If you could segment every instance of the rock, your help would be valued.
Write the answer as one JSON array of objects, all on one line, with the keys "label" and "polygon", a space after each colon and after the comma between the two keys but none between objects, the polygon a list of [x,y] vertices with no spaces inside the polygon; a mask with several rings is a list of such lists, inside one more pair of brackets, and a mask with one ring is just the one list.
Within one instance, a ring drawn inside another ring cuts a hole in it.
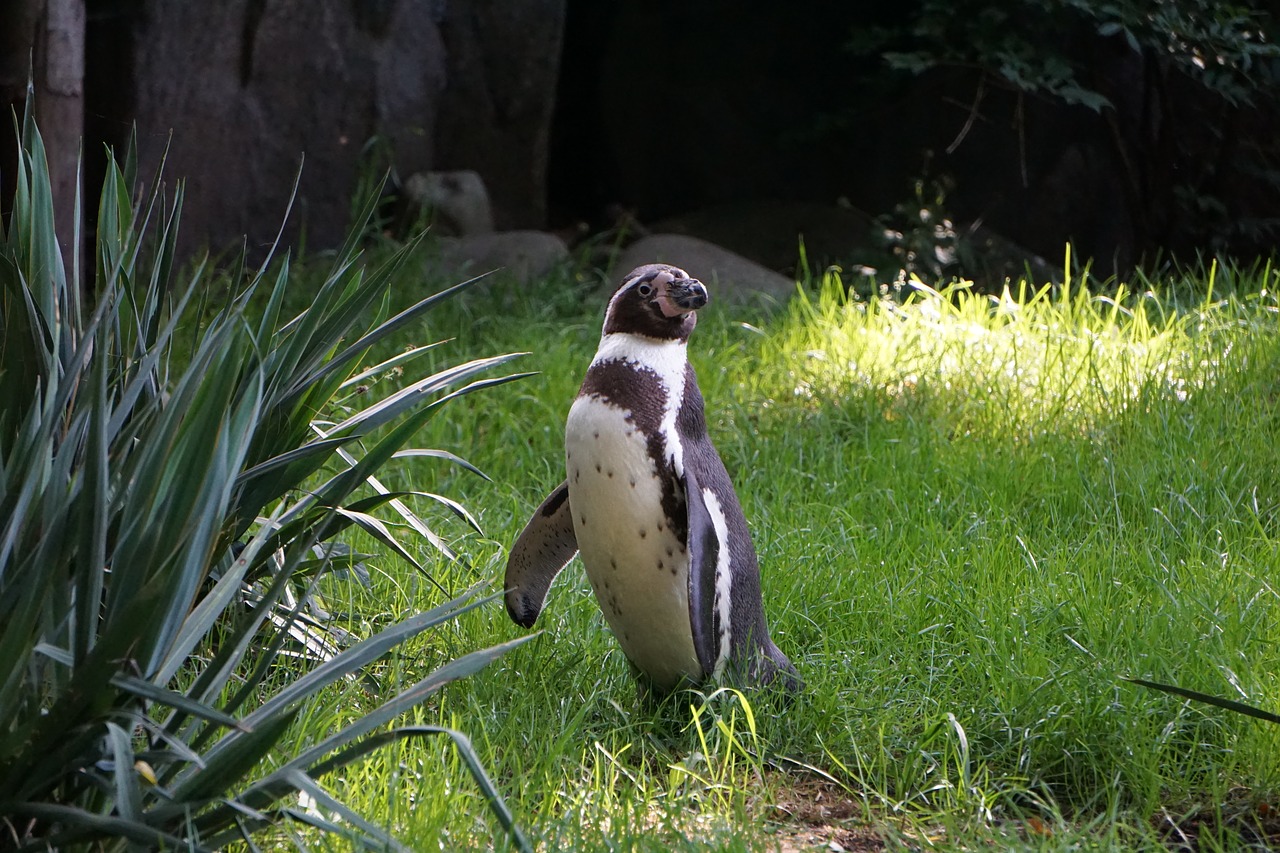
[{"label": "rock", "polygon": [[798,264],[802,240],[811,270],[820,271],[829,263],[847,261],[871,247],[876,222],[873,217],[851,206],[797,201],[768,201],[718,205],[678,215],[649,225],[653,232],[684,234],[701,238],[743,255],[771,269],[794,271]]},{"label": "rock", "polygon": [[474,169],[483,175],[492,195],[496,226],[501,229],[546,227],[546,191],[550,133],[568,0],[447,0],[440,28],[447,48],[447,79],[435,133],[438,156],[435,168]]},{"label": "rock", "polygon": [[[548,143],[567,0],[306,0],[228,0],[218,3],[174,3],[163,0],[134,0],[90,20],[92,56],[86,75],[96,99],[85,108],[102,139],[86,140],[85,151],[100,151],[104,141],[123,152],[131,125],[138,127],[140,175],[149,178],[167,150],[165,181],[186,180],[180,252],[187,254],[204,244],[219,250],[247,239],[251,251],[259,255],[277,234],[304,154],[305,164],[284,241],[293,244],[305,233],[308,250],[340,245],[348,230],[353,196],[390,166],[401,176],[434,170],[475,170],[489,187],[491,227],[545,227]],[[477,231],[476,219],[469,217],[460,230]]]},{"label": "rock", "polygon": [[796,282],[743,256],[717,245],[698,238],[675,234],[652,234],[634,243],[620,253],[612,266],[611,281],[630,270],[647,263],[662,262],[678,266],[708,285],[714,302],[720,300],[727,304],[739,304],[755,301],[785,303],[796,290]]},{"label": "rock", "polygon": [[[740,254],[773,270],[796,271],[802,239],[809,268],[816,275],[832,263],[839,263],[848,272],[868,263],[877,270],[879,281],[892,281],[898,269],[887,249],[874,238],[886,226],[878,225],[873,217],[847,204],[833,205],[794,201],[786,202],[757,202],[719,205],[668,218],[650,226],[654,231],[695,236]],[[1030,271],[1033,282],[1061,281],[1062,270],[985,226],[973,225],[960,229],[960,259],[963,273],[988,292],[998,292],[1005,278],[1017,279]]]},{"label": "rock", "polygon": [[435,0],[414,0],[366,5],[339,0],[263,2],[183,3],[144,0],[136,5],[134,52],[125,65],[131,69],[130,113],[115,123],[124,129],[137,122],[140,174],[149,176],[164,156],[166,182],[186,181],[181,230],[185,252],[203,242],[218,250],[247,238],[251,251],[260,252],[278,231],[300,163],[306,159],[285,239],[291,243],[305,230],[310,248],[338,246],[345,236],[367,142],[378,139],[404,175],[433,167],[432,130],[446,82],[445,47],[439,31]]},{"label": "rock", "polygon": [[425,210],[433,233],[452,236],[461,236],[492,233],[494,229],[493,215],[489,197],[484,181],[478,173],[472,170],[415,173],[405,182],[404,191],[412,216]]},{"label": "rock", "polygon": [[563,240],[555,235],[537,231],[525,230],[440,238],[430,262],[433,274],[458,280],[493,270],[500,270],[499,276],[508,277],[520,283],[527,283],[547,277],[561,264],[569,260],[569,252]]},{"label": "rock", "polygon": [[966,273],[989,293],[998,293],[1006,280],[1013,282],[1029,277],[1032,284],[1061,283],[1064,278],[1064,269],[984,226],[971,226],[962,233],[961,251]]}]

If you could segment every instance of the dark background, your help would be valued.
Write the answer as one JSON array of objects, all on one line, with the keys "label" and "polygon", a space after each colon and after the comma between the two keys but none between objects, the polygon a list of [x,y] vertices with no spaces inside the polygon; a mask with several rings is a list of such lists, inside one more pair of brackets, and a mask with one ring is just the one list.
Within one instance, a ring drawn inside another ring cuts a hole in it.
[{"label": "dark background", "polygon": [[[56,177],[83,135],[88,185],[100,181],[103,146],[123,151],[136,126],[142,175],[152,175],[164,156],[168,181],[185,178],[184,247],[220,249],[246,238],[252,250],[273,239],[303,152],[307,158],[288,236],[320,249],[340,240],[361,181],[390,167],[396,180],[429,169],[475,169],[486,179],[499,228],[607,230],[623,218],[650,226],[697,220],[741,252],[763,230],[817,230],[812,217],[830,211],[822,260],[857,260],[860,254],[892,251],[882,233],[932,238],[934,224],[946,221],[944,241],[991,233],[1014,251],[1058,259],[1067,240],[1101,272],[1127,272],[1136,265],[1225,254],[1246,260],[1271,255],[1280,214],[1280,154],[1274,21],[1265,3],[1223,8],[1201,3],[934,2],[752,4],[663,0],[231,0],[216,4],[129,0],[14,0],[0,12],[0,81],[13,107],[23,109],[29,57],[35,56],[36,106]],[[5,130],[2,190],[10,198],[14,139]],[[82,19],[81,44],[48,34],[76,15]],[[779,269],[789,264],[777,251],[756,258]],[[80,91],[69,85],[77,56],[82,65]]]}]

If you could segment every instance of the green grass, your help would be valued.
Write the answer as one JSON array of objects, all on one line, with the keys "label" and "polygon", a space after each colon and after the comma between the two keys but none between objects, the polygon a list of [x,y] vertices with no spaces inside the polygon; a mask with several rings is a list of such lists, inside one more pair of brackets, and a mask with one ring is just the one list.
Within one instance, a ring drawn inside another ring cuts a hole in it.
[{"label": "green grass", "polygon": [[[774,316],[712,304],[690,343],[716,441],[754,528],[772,633],[809,685],[791,705],[756,696],[680,694],[656,707],[641,701],[575,560],[553,587],[535,639],[415,712],[419,723],[455,726],[468,734],[528,836],[542,849],[748,850],[861,837],[924,847],[1062,849],[1152,846],[1188,835],[1210,850],[1255,845],[1280,795],[1280,728],[1123,682],[1128,674],[1280,710],[1280,603],[1273,580],[1280,560],[1280,338],[1271,270],[1141,284],[1103,297],[1072,288],[986,297],[956,289],[848,300],[832,280]],[[458,401],[416,444],[455,448],[493,478],[491,483],[439,460],[403,460],[383,481],[460,498],[485,532],[478,536],[442,509],[418,506],[463,557],[450,565],[419,545],[437,580],[456,591],[481,581],[499,589],[506,548],[562,473],[562,423],[597,342],[605,294],[566,277],[533,288],[496,284],[468,295],[395,347],[457,336],[440,350],[441,363],[520,349],[537,376]],[[448,741],[426,739],[377,753],[333,788],[337,796],[417,849],[485,849],[502,836]],[[375,561],[372,588],[330,579],[324,600],[357,633],[443,600],[415,571],[389,556]],[[377,674],[388,692],[452,657],[522,635],[497,602],[398,652]],[[312,741],[378,698],[353,681],[302,714],[294,737]],[[372,386],[380,394],[412,379],[403,375]],[[427,287],[406,276],[404,303]]]}]

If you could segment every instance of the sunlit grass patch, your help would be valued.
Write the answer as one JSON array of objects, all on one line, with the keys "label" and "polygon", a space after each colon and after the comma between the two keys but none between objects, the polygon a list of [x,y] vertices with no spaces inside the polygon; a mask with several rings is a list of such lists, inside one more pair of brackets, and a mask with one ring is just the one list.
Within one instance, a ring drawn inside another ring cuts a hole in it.
[{"label": "sunlit grass patch", "polygon": [[761,361],[783,374],[769,376],[762,382],[780,386],[798,400],[835,400],[869,390],[883,398],[886,418],[900,417],[922,405],[943,406],[950,429],[1011,442],[1042,432],[1079,431],[1113,420],[1155,396],[1183,400],[1216,381],[1223,361],[1232,357],[1243,327],[1260,322],[1275,323],[1276,296],[1266,293],[1214,299],[1211,272],[1206,296],[1196,304],[1179,308],[1152,291],[1135,292],[1120,284],[1110,294],[1096,294],[1082,287],[1006,288],[998,297],[976,293],[964,281],[937,290],[917,281],[901,283],[865,301],[848,292],[834,273],[827,274],[816,293],[800,293],[778,331],[767,337]]},{"label": "sunlit grass patch", "polygon": [[[1280,335],[1270,272],[1233,272],[1229,286],[1201,277],[1172,296],[1167,282],[1145,282],[1104,296],[1076,288],[1013,291],[998,298],[921,287],[858,302],[828,283],[771,317],[715,302],[703,312],[689,349],[707,405],[708,427],[741,496],[760,557],[770,630],[809,682],[800,699],[784,706],[750,695],[752,723],[731,696],[684,695],[656,707],[642,702],[576,561],[554,584],[535,639],[497,662],[491,675],[453,685],[420,718],[465,729],[535,845],[547,850],[810,850],[795,838],[879,839],[912,847],[1066,849],[1150,846],[1184,831],[1206,833],[1214,803],[1224,804],[1214,843],[1229,849],[1250,836],[1246,818],[1280,794],[1275,732],[1130,685],[1124,675],[1174,682],[1280,711],[1280,598],[1271,579],[1280,560]],[[569,278],[535,287],[479,292],[435,316],[416,344],[457,332],[449,358],[494,351],[530,351],[520,366],[539,374],[458,405],[418,436],[421,445],[454,447],[493,481],[437,460],[405,459],[386,473],[388,484],[460,496],[485,533],[478,536],[441,506],[415,505],[464,560],[432,571],[449,588],[500,582],[507,548],[544,494],[563,478],[563,420],[597,342],[605,294]],[[419,786],[413,808],[399,800],[390,821],[412,847],[481,848],[493,836]],[[439,594],[390,561],[373,561],[371,589],[335,585],[325,597],[333,609],[392,617],[432,603]],[[385,798],[393,777],[420,785],[451,760],[441,745],[405,744],[398,771],[382,763],[347,778],[343,796]],[[497,605],[460,618],[437,654],[524,635]],[[438,652],[399,660],[407,681]]]}]

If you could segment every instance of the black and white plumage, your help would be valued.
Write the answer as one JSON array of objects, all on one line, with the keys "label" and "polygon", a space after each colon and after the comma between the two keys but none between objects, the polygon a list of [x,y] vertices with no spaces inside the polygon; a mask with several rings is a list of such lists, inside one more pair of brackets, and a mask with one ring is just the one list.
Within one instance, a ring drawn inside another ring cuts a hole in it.
[{"label": "black and white plumage", "polygon": [[664,693],[685,684],[727,680],[744,686],[780,683],[793,691],[802,685],[794,668],[769,637],[762,601],[759,570],[747,523],[723,463],[707,435],[703,400],[687,355],[687,342],[707,297],[705,286],[679,268],[655,263],[633,270],[618,288],[608,306],[600,345],[568,417],[565,437],[567,478],[539,507],[511,549],[506,571],[506,606],[513,621],[530,628],[541,611],[552,580],[579,550],[601,609],[628,659],[653,687]]}]

